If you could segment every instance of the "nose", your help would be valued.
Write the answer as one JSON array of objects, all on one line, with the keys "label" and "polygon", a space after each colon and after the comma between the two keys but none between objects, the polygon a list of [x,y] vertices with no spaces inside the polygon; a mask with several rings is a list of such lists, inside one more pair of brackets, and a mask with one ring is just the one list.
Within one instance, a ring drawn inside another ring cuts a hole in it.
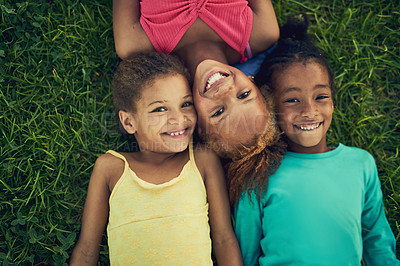
[{"label": "nose", "polygon": [[301,115],[305,117],[313,117],[317,116],[318,112],[318,105],[316,103],[312,102],[306,102],[302,104]]},{"label": "nose", "polygon": [[213,96],[218,99],[222,98],[229,94],[232,90],[233,92],[233,85],[231,84],[221,84],[215,91]]},{"label": "nose", "polygon": [[183,123],[186,119],[186,117],[184,113],[180,110],[172,110],[169,112],[168,119],[168,123],[171,124],[175,124],[180,125],[178,124],[183,124]]}]

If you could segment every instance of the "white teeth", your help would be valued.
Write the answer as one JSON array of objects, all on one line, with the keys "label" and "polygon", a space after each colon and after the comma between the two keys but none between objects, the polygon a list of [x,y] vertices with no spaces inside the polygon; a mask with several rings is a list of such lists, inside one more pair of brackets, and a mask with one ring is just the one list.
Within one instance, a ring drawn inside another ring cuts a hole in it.
[{"label": "white teeth", "polygon": [[208,90],[212,85],[213,84],[217,81],[223,78],[224,78],[226,77],[222,74],[218,72],[214,74],[208,79],[206,87],[206,90]]},{"label": "white teeth", "polygon": [[313,130],[319,127],[320,125],[320,123],[317,124],[304,126],[303,125],[299,125],[296,127],[298,127],[302,130]]},{"label": "white teeth", "polygon": [[181,130],[183,131],[177,132],[167,133],[171,136],[173,136],[182,135],[185,131],[185,130]]}]

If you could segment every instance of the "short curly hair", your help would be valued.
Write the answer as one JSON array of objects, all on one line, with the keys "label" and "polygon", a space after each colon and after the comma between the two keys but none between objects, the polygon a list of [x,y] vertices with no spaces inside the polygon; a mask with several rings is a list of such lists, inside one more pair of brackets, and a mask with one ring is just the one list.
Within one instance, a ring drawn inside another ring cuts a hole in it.
[{"label": "short curly hair", "polygon": [[114,73],[112,84],[113,90],[113,97],[114,107],[117,113],[121,110],[124,111],[136,112],[136,103],[142,96],[141,94],[144,88],[152,85],[157,78],[168,75],[174,75],[179,74],[186,78],[190,82],[190,76],[188,71],[183,64],[177,57],[156,52],[152,52],[148,53],[138,53],[120,62]]}]

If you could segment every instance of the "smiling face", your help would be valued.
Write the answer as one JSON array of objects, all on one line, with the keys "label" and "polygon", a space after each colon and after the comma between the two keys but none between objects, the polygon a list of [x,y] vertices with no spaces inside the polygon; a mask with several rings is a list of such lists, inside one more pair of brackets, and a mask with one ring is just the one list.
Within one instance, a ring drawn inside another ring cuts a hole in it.
[{"label": "smiling face", "polygon": [[267,123],[271,123],[271,118],[265,102],[260,92],[253,82],[239,70],[228,65],[212,60],[204,60],[198,66],[195,73],[193,88],[193,93],[194,101],[198,115],[199,130],[201,131],[201,135],[211,135],[220,142],[221,146],[249,145],[259,135],[264,131]]},{"label": "smiling face", "polygon": [[120,111],[120,118],[124,127],[129,133],[134,134],[142,153],[143,152],[174,153],[184,151],[188,145],[196,123],[196,113],[193,105],[192,94],[187,80],[179,74],[157,77],[154,82],[142,90],[141,96],[136,105],[136,112],[133,114]]},{"label": "smiling face", "polygon": [[278,123],[281,129],[287,136],[289,140],[288,150],[300,153],[321,153],[329,150],[326,143],[326,135],[332,120],[333,107],[332,94],[328,72],[318,63],[312,60],[308,60],[305,64],[301,62],[292,63],[287,67],[274,72],[272,82],[272,88],[277,111],[277,117]]}]

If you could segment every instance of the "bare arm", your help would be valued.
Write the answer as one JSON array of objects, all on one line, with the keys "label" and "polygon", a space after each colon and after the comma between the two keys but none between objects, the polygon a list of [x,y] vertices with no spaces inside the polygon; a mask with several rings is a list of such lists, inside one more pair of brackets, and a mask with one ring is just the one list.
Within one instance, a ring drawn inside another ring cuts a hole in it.
[{"label": "bare arm", "polygon": [[197,152],[196,161],[202,170],[200,170],[204,175],[205,182],[209,207],[209,216],[211,229],[212,243],[213,248],[217,261],[218,265],[243,265],[240,249],[232,227],[230,208],[224,174],[219,158],[213,152],[201,150],[203,151]]},{"label": "bare arm", "polygon": [[90,179],[87,197],[85,204],[82,220],[82,224],[80,236],[71,256],[70,265],[97,265],[101,240],[104,232],[108,216],[109,208],[108,201],[110,194],[108,183],[107,174],[108,164],[107,155],[102,155],[97,159]]},{"label": "bare arm", "polygon": [[139,0],[113,0],[113,26],[115,46],[116,51],[119,57],[123,59],[128,57],[133,54],[137,52],[153,51],[154,49],[149,39],[140,24],[140,7]]},{"label": "bare arm", "polygon": [[250,46],[254,55],[264,51],[273,45],[279,38],[279,27],[273,6],[270,0],[248,0],[249,5],[253,12],[253,25],[251,34],[250,39]]}]

